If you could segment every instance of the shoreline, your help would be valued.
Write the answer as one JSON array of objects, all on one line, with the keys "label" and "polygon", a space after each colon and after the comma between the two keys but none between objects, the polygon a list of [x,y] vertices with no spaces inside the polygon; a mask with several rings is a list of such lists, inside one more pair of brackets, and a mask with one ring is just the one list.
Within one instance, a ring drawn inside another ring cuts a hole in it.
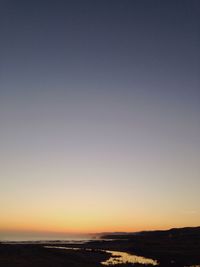
[{"label": "shoreline", "polygon": [[[48,240],[16,242],[0,242],[0,266],[9,267],[13,267],[18,266],[22,267],[33,266],[51,266],[52,262],[57,267],[69,265],[72,266],[87,266],[91,267],[102,266],[101,262],[108,260],[110,256],[106,251],[123,252],[159,261],[161,267],[170,266],[176,267],[193,266],[200,266],[200,227],[195,228],[185,229],[173,229],[165,231],[143,232],[141,234],[133,235],[102,236],[102,238],[97,240],[79,241],[74,242],[72,241],[55,240],[51,241]],[[121,267],[126,266],[134,266],[130,264],[120,264]],[[50,250],[44,248],[44,246],[51,246],[51,248],[55,248]],[[28,265],[22,265],[28,259]],[[59,247],[69,249],[56,249],[59,245]],[[40,261],[36,263],[36,257]],[[136,266],[145,266],[140,264]]]}]

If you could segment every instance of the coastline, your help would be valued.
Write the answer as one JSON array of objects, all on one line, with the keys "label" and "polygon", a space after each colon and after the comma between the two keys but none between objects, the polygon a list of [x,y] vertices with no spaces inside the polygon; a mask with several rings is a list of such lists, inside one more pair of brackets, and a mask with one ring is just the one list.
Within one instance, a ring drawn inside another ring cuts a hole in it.
[{"label": "coastline", "polygon": [[[110,236],[103,236],[98,240],[92,240],[85,242],[68,242],[60,240],[48,241],[27,242],[25,243],[16,242],[10,243],[0,242],[0,266],[9,267],[22,266],[66,266],[68,263],[71,266],[102,266],[102,262],[108,260],[111,254],[106,251],[126,252],[134,255],[141,256],[156,260],[159,262],[159,266],[196,266],[200,266],[200,257],[199,253],[200,249],[200,227],[184,229],[173,229],[165,231],[160,231],[142,232],[136,235],[130,234]],[[120,264],[120,266],[134,266],[130,262],[129,264]],[[145,266],[141,264],[134,264],[135,266]],[[30,262],[26,265],[23,265],[26,261]],[[48,246],[52,247],[50,249],[44,248]]]}]

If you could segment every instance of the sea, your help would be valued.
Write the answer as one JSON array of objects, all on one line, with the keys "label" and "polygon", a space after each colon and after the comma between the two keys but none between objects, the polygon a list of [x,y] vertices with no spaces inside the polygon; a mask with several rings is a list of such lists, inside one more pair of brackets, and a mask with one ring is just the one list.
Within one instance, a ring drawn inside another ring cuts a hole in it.
[{"label": "sea", "polygon": [[34,243],[43,242],[41,243],[50,242],[54,242],[58,243],[62,242],[69,243],[84,243],[84,242],[97,239],[98,238],[94,235],[90,234],[76,234],[56,233],[27,233],[21,232],[23,233],[4,232],[0,232],[0,242],[6,243],[17,242]]}]

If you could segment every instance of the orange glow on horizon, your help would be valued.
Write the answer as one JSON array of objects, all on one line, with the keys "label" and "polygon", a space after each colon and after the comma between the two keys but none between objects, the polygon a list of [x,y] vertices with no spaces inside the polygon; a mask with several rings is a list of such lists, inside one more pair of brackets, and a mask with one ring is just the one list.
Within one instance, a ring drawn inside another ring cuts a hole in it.
[{"label": "orange glow on horizon", "polygon": [[146,224],[136,225],[132,226],[134,227],[127,226],[121,225],[123,226],[115,226],[103,224],[99,223],[98,225],[94,225],[92,226],[88,224],[82,225],[79,224],[67,227],[63,225],[53,225],[45,223],[31,224],[25,224],[27,223],[17,225],[17,223],[14,228],[12,223],[5,225],[1,224],[0,227],[0,232],[8,232],[13,233],[11,232],[27,233],[25,232],[34,233],[41,233],[66,234],[76,234],[74,235],[83,234],[90,234],[108,232],[135,232],[153,230],[166,230],[172,228],[176,228],[190,226],[198,226],[195,224],[191,225],[183,224],[185,223],[174,225],[175,224],[151,225]]}]

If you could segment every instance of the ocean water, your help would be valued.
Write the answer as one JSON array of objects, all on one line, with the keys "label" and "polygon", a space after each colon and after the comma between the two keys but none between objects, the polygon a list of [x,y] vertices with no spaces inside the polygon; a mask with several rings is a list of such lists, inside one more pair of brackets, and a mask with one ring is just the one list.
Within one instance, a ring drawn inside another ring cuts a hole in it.
[{"label": "ocean water", "polygon": [[79,242],[79,243],[94,239],[95,237],[91,235],[87,234],[76,234],[56,233],[11,233],[7,233],[3,232],[2,234],[0,231],[0,242],[43,242],[47,241],[57,242],[61,242],[65,241],[66,243],[75,242]]}]

